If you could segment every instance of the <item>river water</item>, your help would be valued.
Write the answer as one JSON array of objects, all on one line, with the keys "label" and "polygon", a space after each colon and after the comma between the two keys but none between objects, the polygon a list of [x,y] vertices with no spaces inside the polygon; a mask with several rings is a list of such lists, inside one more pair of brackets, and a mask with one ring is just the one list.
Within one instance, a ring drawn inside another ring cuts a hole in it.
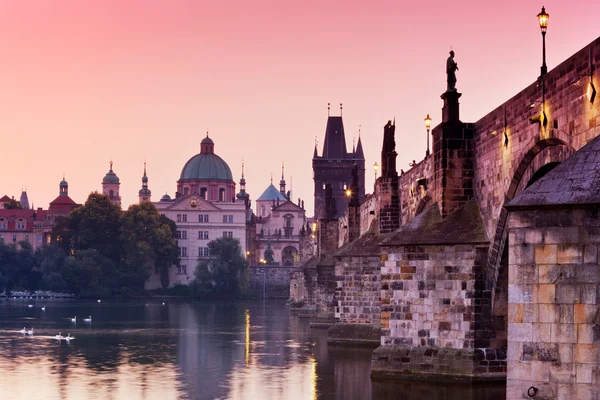
[{"label": "river water", "polygon": [[[129,302],[101,301],[0,299],[0,399],[46,400],[91,399],[105,400],[166,399],[362,399],[368,400],[383,399],[461,399],[505,399],[504,386],[490,385],[472,387],[459,385],[439,385],[412,382],[398,383],[370,382],[371,350],[327,347],[325,330],[311,329],[308,320],[292,316],[283,301],[219,303],[215,302],[173,302],[141,301]],[[55,338],[59,333],[75,338],[69,342]],[[32,335],[18,333],[23,328],[34,331]],[[92,322],[83,321],[91,314]]]}]

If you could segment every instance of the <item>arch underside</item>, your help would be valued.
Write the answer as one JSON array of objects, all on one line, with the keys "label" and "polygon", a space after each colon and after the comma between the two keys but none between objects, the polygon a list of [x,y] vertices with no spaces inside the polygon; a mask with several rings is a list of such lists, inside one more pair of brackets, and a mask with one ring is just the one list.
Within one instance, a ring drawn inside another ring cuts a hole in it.
[{"label": "arch underside", "polygon": [[[575,151],[573,147],[559,138],[548,138],[535,143],[523,157],[515,171],[505,197],[504,205],[522,192],[526,187],[544,175],[557,165],[571,156]],[[508,288],[498,288],[497,284],[501,268],[507,268],[508,261],[505,252],[505,247],[508,234],[508,212],[502,205],[499,215],[494,236],[488,254],[486,287],[492,292],[492,298],[507,295],[503,292]],[[493,299],[493,304],[497,303]]]}]

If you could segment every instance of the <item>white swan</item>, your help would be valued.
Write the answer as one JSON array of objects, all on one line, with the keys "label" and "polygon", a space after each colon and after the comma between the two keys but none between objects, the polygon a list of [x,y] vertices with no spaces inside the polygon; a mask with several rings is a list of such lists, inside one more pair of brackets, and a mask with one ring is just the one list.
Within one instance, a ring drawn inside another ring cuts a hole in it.
[{"label": "white swan", "polygon": [[28,330],[27,333],[26,331],[27,335],[33,335],[34,331],[33,333],[33,328],[30,329],[32,330]]},{"label": "white swan", "polygon": [[98,298],[97,303],[101,303],[101,300],[99,299]]},{"label": "white swan", "polygon": [[70,333],[63,339],[68,343],[69,343],[71,339],[70,334]]},{"label": "white swan", "polygon": [[32,308],[33,306],[34,305],[30,304],[29,303],[28,308]]},{"label": "white swan", "polygon": [[165,304],[163,301],[162,305],[164,306]]},{"label": "white swan", "polygon": [[23,329],[19,331],[19,333],[24,334],[26,334],[26,328],[24,327]]},{"label": "white swan", "polygon": [[60,340],[62,339],[61,333],[60,331],[58,335],[55,335],[55,339]]},{"label": "white swan", "polygon": [[46,307],[44,306],[40,308],[42,309],[40,310],[45,311]]},{"label": "white swan", "polygon": [[77,323],[75,322],[77,322],[77,318],[75,315],[72,319],[71,317],[71,322]]},{"label": "white swan", "polygon": [[91,315],[87,318],[82,319],[85,321],[83,322],[92,322],[92,318]]}]

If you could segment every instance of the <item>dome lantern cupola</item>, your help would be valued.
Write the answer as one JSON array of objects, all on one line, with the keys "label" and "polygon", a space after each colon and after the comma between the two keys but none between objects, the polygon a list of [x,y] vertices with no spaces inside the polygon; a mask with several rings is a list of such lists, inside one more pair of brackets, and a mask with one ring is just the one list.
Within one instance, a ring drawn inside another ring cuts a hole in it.
[{"label": "dome lantern cupola", "polygon": [[206,153],[207,154],[214,154],[214,143],[212,139],[210,139],[207,132],[205,137],[201,142],[201,148],[200,153],[202,154]]}]

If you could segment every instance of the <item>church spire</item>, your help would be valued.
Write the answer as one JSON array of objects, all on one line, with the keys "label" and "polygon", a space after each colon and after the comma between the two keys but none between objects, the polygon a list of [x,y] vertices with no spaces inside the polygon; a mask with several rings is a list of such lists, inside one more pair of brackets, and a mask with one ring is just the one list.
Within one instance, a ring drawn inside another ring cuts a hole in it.
[{"label": "church spire", "polygon": [[286,184],[284,176],[284,164],[282,161],[282,174],[280,182],[280,191],[285,197],[286,191],[285,192]]},{"label": "church spire", "polygon": [[148,187],[148,179],[146,171],[146,162],[144,162],[144,170],[142,180],[142,187],[139,192],[139,203],[141,204],[142,202],[151,201],[151,192]]},{"label": "church spire", "polygon": [[246,182],[244,174],[244,162],[242,159],[242,171],[241,178],[239,182],[240,184],[240,192],[236,195],[237,199],[246,201],[249,199],[249,195],[246,191]]}]

